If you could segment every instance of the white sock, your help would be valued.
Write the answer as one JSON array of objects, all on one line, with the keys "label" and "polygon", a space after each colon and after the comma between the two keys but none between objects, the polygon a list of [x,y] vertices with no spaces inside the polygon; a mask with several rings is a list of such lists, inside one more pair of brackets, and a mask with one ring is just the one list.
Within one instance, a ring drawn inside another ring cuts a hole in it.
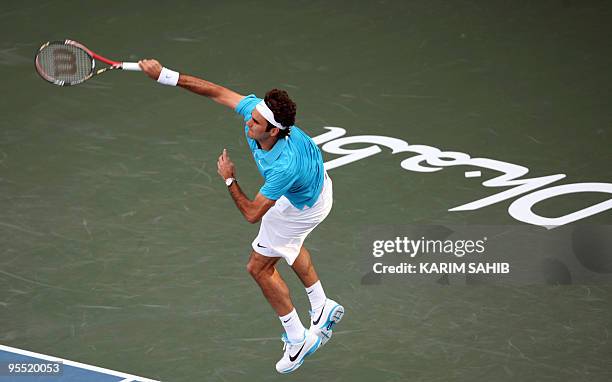
[{"label": "white sock", "polygon": [[278,316],[284,328],[288,338],[290,342],[300,342],[304,339],[305,331],[303,324],[302,324],[295,308],[291,312],[284,316]]},{"label": "white sock", "polygon": [[305,288],[311,305],[311,310],[314,311],[324,306],[326,300],[326,296],[321,284],[320,280],[316,282],[316,283],[309,287]]}]

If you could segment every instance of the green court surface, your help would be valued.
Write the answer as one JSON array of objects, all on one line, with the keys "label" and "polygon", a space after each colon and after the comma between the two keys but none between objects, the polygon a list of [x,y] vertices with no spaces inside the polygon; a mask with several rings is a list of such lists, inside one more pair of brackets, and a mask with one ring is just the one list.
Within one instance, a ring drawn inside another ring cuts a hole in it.
[{"label": "green court surface", "polygon": [[[566,174],[557,184],[612,182],[612,49],[612,5],[603,1],[521,1],[437,1],[155,2],[3,1],[0,5],[0,69],[3,93],[0,108],[0,344],[164,381],[258,381],[262,380],[325,381],[608,381],[612,379],[612,285],[607,283],[535,284],[478,286],[401,283],[364,284],[361,266],[365,256],[359,238],[364,227],[379,225],[523,225],[507,212],[515,197],[472,211],[448,211],[507,189],[483,187],[482,182],[493,177],[490,169],[479,179],[466,178],[465,171],[478,168],[454,166],[430,173],[405,170],[400,164],[415,153],[396,153],[379,143],[380,153],[328,170],[334,182],[333,212],[306,242],[328,295],[344,304],[347,312],[330,343],[309,358],[292,376],[279,376],[273,366],[282,355],[281,324],[244,268],[258,227],[247,223],[238,212],[216,170],[216,160],[225,147],[236,164],[242,188],[252,197],[262,182],[244,139],[243,124],[235,113],[185,90],[160,86],[140,73],[110,72],[76,87],[61,88],[44,82],[34,71],[33,56],[43,41],[71,38],[115,60],[159,59],[165,66],[230,87],[241,93],[262,95],[274,86],[286,89],[298,105],[297,125],[314,137],[340,126],[347,136],[380,136],[524,166],[532,177]],[[532,209],[542,216],[561,216],[611,199],[605,192],[586,192],[551,197]],[[299,281],[284,263],[280,266],[303,322],[307,322],[308,301]],[[600,226],[612,225],[612,214],[607,210],[574,222]],[[346,144],[352,150],[373,146],[369,141]],[[343,156],[325,151],[328,162]]]}]

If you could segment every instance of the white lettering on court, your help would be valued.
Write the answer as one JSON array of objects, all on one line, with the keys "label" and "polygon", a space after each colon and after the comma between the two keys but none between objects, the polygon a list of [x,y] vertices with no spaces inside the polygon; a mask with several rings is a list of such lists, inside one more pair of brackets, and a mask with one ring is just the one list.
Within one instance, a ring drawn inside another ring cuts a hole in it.
[{"label": "white lettering on court", "polygon": [[[314,142],[325,152],[341,156],[324,163],[327,171],[383,152],[380,145],[391,149],[392,154],[408,152],[417,154],[401,161],[400,166],[409,171],[429,173],[439,171],[448,166],[468,166],[489,169],[503,174],[482,182],[483,186],[491,188],[512,187],[492,195],[449,209],[449,212],[475,210],[523,195],[512,202],[508,209],[509,215],[521,222],[541,226],[550,229],[576,221],[612,209],[612,198],[605,201],[565,215],[553,218],[541,216],[532,211],[532,207],[538,203],[558,196],[576,193],[595,192],[612,194],[612,183],[577,183],[554,186],[534,191],[565,178],[565,173],[531,178],[523,178],[530,171],[527,167],[488,158],[473,158],[465,153],[441,150],[428,145],[412,145],[401,139],[386,136],[368,135],[345,137],[346,130],[339,127],[325,127],[328,131],[314,138]],[[343,146],[366,143],[366,147],[350,149]]]}]

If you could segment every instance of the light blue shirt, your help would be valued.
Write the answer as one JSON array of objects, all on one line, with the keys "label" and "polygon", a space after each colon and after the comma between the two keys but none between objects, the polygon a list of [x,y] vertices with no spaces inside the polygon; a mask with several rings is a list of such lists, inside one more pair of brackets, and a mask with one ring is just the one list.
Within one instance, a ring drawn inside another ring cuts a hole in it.
[{"label": "light blue shirt", "polygon": [[[245,123],[245,136],[259,170],[265,181],[259,192],[267,198],[273,200],[278,200],[281,196],[285,196],[295,208],[302,209],[306,206],[312,207],[319,197],[324,181],[324,170],[322,156],[318,147],[310,137],[296,126],[292,126],[289,137],[277,141],[270,151],[266,151],[260,148],[255,140],[247,136],[248,127]],[[236,107],[236,112],[242,116],[245,122],[251,119],[251,112],[261,100],[252,94],[242,99]]]}]

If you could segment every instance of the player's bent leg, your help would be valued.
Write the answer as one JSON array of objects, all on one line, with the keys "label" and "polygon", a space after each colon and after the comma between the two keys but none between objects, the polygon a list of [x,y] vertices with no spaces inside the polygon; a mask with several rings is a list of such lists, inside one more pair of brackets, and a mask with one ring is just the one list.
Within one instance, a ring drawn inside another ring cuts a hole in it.
[{"label": "player's bent leg", "polygon": [[288,288],[275,267],[278,257],[268,257],[253,251],[247,265],[247,270],[258,284],[267,300],[279,316],[285,331],[281,337],[284,344],[283,348],[284,352],[282,358],[276,363],[276,370],[281,373],[289,373],[300,367],[305,357],[315,352],[320,345],[321,341],[317,334],[303,327],[291,301]]},{"label": "player's bent leg", "polygon": [[316,283],[319,279],[313,264],[311,258],[309,251],[303,245],[300,249],[299,254],[291,266],[294,271],[305,287],[309,287]]},{"label": "player's bent leg", "polygon": [[291,312],[294,308],[290,298],[289,290],[286,284],[276,269],[275,265],[279,259],[278,257],[270,257],[264,256],[252,250],[247,266],[247,270],[259,286],[269,303],[279,316],[284,316]]}]

